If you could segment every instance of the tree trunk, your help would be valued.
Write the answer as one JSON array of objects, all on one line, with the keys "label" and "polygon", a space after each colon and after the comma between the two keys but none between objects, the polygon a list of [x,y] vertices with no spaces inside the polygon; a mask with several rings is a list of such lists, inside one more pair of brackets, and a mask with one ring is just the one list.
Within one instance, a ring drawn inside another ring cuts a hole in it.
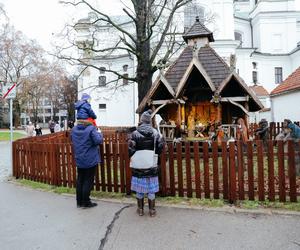
[{"label": "tree trunk", "polygon": [[137,37],[136,50],[138,53],[137,75],[136,75],[138,86],[138,100],[140,104],[147,92],[151,88],[152,82],[152,66],[150,60],[150,39],[146,39],[148,35],[147,31],[148,19],[147,21],[148,15],[147,17],[148,11],[148,1],[141,1],[135,6],[136,12],[136,20],[137,18],[136,27],[136,35]]}]

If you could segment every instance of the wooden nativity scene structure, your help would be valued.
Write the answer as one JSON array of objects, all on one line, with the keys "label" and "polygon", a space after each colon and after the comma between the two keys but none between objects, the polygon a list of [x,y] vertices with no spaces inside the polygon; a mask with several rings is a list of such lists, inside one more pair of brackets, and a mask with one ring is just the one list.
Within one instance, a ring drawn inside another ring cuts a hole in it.
[{"label": "wooden nativity scene structure", "polygon": [[141,113],[146,109],[150,108],[163,119],[158,126],[160,130],[167,140],[172,140],[179,138],[186,140],[226,140],[230,138],[248,140],[248,132],[247,132],[249,112],[255,112],[261,110],[263,106],[255,94],[246,84],[236,72],[230,67],[226,63],[209,44],[214,41],[212,32],[207,29],[197,18],[193,26],[182,36],[187,45],[174,63],[163,73],[161,72],[138,107],[137,113]]}]

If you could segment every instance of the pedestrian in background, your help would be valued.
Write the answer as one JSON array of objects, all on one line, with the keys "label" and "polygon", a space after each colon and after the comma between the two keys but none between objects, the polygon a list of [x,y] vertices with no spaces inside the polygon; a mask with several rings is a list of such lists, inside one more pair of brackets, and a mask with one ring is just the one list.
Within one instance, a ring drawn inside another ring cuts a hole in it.
[{"label": "pedestrian in background", "polygon": [[33,124],[31,124],[33,123],[29,121],[28,125],[26,127],[26,132],[28,137],[30,137],[34,136],[35,128]]},{"label": "pedestrian in background", "polygon": [[35,127],[35,132],[36,136],[41,136],[42,134],[42,130],[40,126],[39,125],[38,123]]},{"label": "pedestrian in background", "polygon": [[136,191],[137,204],[138,208],[137,211],[140,216],[144,215],[144,198],[147,193],[147,197],[148,196],[149,214],[151,217],[156,215],[155,204],[155,193],[159,191],[158,170],[158,163],[155,159],[155,155],[159,155],[163,148],[163,142],[162,138],[156,129],[153,128],[151,122],[151,115],[153,111],[149,110],[144,112],[141,116],[140,120],[140,124],[134,132],[133,132],[129,141],[129,154],[131,158],[132,177],[131,184],[131,190]]},{"label": "pedestrian in background", "polygon": [[92,125],[92,123],[86,120],[78,120],[76,126],[72,129],[71,134],[71,138],[73,145],[77,170],[76,198],[77,202],[77,207],[88,208],[92,207],[97,206],[97,203],[92,202],[90,199],[90,193],[93,187],[96,168],[101,161],[100,156],[99,145],[103,143],[103,138],[102,134],[97,131],[96,127]]},{"label": "pedestrian in background", "polygon": [[57,133],[55,132],[60,132],[61,130],[61,128],[59,124],[57,123],[59,122],[56,122],[54,128],[54,132]]},{"label": "pedestrian in background", "polygon": [[49,127],[50,133],[54,133],[55,122],[51,119],[49,122]]}]

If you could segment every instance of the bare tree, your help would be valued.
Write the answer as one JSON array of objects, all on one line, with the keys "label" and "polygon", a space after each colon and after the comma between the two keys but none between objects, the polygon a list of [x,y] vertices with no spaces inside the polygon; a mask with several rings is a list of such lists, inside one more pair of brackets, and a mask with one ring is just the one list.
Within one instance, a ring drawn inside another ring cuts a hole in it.
[{"label": "bare tree", "polygon": [[[0,80],[6,83],[17,83],[17,88],[21,85],[23,76],[27,76],[28,74],[41,58],[43,55],[43,51],[41,47],[37,45],[34,41],[27,39],[20,31],[16,31],[13,26],[6,23],[0,31]],[[16,99],[14,99],[14,121],[15,125],[19,125],[20,109],[21,109],[18,97],[20,91],[20,87]],[[0,120],[3,118],[0,116]]]},{"label": "bare tree", "polygon": [[[175,38],[177,33],[176,26],[172,24],[175,12],[192,0],[130,0],[128,6],[121,1],[124,5],[123,12],[130,20],[134,32],[128,30],[113,18],[94,6],[88,1],[84,0],[72,1],[61,1],[62,3],[77,6],[83,6],[88,7],[90,11],[94,14],[92,19],[82,20],[73,26],[74,30],[80,26],[88,26],[91,33],[91,39],[85,43],[76,43],[71,40],[71,44],[84,52],[81,57],[67,56],[61,52],[58,57],[83,65],[84,67],[91,67],[100,70],[93,59],[98,55],[110,53],[117,51],[122,51],[128,53],[136,58],[137,62],[136,71],[136,75],[131,77],[125,76],[119,72],[112,69],[105,70],[112,73],[116,76],[116,81],[123,78],[127,80],[137,82],[138,84],[138,98],[140,102],[152,85],[152,77],[154,73],[160,67],[158,66],[167,62],[174,52],[176,40]],[[100,27],[108,24],[114,28],[118,37],[115,45],[102,48],[97,47],[97,33]],[[161,55],[161,51],[164,51],[164,55]]]}]

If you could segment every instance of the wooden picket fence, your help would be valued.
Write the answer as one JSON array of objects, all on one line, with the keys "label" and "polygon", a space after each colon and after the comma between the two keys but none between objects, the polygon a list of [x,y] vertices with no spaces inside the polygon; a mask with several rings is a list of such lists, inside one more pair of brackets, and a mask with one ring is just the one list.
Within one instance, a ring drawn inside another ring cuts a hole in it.
[{"label": "wooden picket fence", "polygon": [[[300,194],[300,177],[296,175],[296,169],[300,163],[300,142],[289,141],[285,146],[281,140],[276,143],[271,140],[264,146],[262,141],[250,141],[245,145],[241,142],[232,142],[227,145],[224,141],[221,146],[214,141],[211,145],[207,142],[186,142],[174,144],[170,143],[165,146],[160,158],[160,196],[172,196],[223,199],[233,202],[246,199],[263,201],[267,199],[271,201],[275,200],[296,202]],[[43,136],[38,139],[24,139],[13,142],[13,175],[17,178],[23,178],[57,186],[76,187],[76,169],[72,147],[68,132],[62,132],[51,135]],[[100,147],[101,163],[97,169],[95,180],[95,189],[110,192],[120,192],[130,194],[131,170],[129,166],[130,160],[128,155],[127,134],[121,133],[115,133],[114,135],[110,134],[105,138],[104,143]]]}]

